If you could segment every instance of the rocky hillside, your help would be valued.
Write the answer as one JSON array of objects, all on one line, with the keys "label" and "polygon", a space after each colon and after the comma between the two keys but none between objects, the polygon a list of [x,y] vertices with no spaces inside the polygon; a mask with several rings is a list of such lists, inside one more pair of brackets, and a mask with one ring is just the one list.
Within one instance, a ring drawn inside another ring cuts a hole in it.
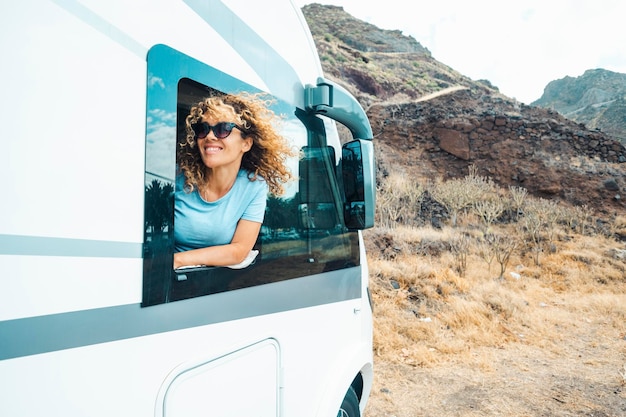
[{"label": "rocky hillside", "polygon": [[344,85],[365,105],[377,102],[403,102],[454,86],[461,85],[471,86],[486,93],[497,93],[497,89],[487,83],[476,82],[434,59],[429,51],[413,38],[405,36],[399,31],[382,30],[371,24],[359,20],[344,11],[342,7],[314,4],[309,4],[302,9],[313,34],[326,76]]},{"label": "rocky hillside", "polygon": [[541,98],[531,104],[552,109],[575,121],[583,123],[590,129],[598,129],[616,138],[626,144],[626,74],[617,73],[601,69],[588,70],[580,77],[567,77],[550,82],[546,87]]},{"label": "rocky hillside", "polygon": [[302,9],[312,31],[326,76],[344,86],[358,98],[368,114],[374,131],[380,180],[395,170],[414,177],[417,183],[424,183],[437,177],[446,178],[466,176],[470,165],[475,165],[480,175],[491,176],[501,187],[522,186],[532,195],[578,205],[586,204],[607,217],[626,211],[626,148],[611,136],[566,118],[556,111],[535,106],[527,106],[503,95],[489,81],[470,79],[437,60],[416,40],[397,31],[382,30],[370,24],[354,18],[340,7],[311,4]]}]

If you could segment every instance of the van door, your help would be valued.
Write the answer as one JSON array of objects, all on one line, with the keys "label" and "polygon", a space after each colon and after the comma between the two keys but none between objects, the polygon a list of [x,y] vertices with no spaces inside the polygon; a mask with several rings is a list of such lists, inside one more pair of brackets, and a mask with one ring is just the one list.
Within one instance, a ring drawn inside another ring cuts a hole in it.
[{"label": "van door", "polygon": [[157,406],[157,416],[169,417],[232,416],[278,417],[280,408],[280,391],[279,386],[280,364],[280,351],[278,343],[275,339],[267,339],[221,356],[198,362],[185,364],[173,372],[163,385]]}]

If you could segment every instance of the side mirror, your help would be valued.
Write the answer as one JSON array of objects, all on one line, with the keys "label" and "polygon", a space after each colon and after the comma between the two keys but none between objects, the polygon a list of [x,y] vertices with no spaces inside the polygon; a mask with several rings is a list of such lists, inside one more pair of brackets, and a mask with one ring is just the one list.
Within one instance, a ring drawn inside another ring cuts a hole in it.
[{"label": "side mirror", "polygon": [[375,201],[375,175],[373,146],[372,141],[357,139],[343,145],[342,150],[342,175],[345,199],[344,206],[344,215],[346,227],[353,230],[360,230],[373,227],[374,223]]}]

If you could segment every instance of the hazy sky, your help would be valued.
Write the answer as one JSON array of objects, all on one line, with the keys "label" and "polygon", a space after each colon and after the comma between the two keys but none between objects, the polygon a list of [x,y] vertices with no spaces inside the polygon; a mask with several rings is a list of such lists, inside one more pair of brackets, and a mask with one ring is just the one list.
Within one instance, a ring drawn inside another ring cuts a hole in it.
[{"label": "hazy sky", "polygon": [[527,104],[539,98],[548,82],[568,76],[580,76],[588,69],[601,68],[626,74],[626,0],[532,0],[514,1],[492,0],[438,0],[418,1],[396,0],[294,0],[299,7],[313,2],[341,6],[353,16],[384,29],[397,29],[413,37],[431,52],[434,58],[473,79],[486,79],[499,88],[502,93]]}]

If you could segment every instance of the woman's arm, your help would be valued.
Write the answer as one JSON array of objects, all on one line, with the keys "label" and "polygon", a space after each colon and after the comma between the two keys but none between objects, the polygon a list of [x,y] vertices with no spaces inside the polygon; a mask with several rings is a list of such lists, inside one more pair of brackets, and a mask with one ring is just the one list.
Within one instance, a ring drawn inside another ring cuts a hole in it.
[{"label": "woman's arm", "polygon": [[174,254],[174,268],[179,268],[185,266],[199,265],[216,266],[226,266],[238,264],[243,261],[254,246],[261,228],[261,223],[241,219],[239,220],[232,240],[230,244],[209,247],[180,252]]}]

